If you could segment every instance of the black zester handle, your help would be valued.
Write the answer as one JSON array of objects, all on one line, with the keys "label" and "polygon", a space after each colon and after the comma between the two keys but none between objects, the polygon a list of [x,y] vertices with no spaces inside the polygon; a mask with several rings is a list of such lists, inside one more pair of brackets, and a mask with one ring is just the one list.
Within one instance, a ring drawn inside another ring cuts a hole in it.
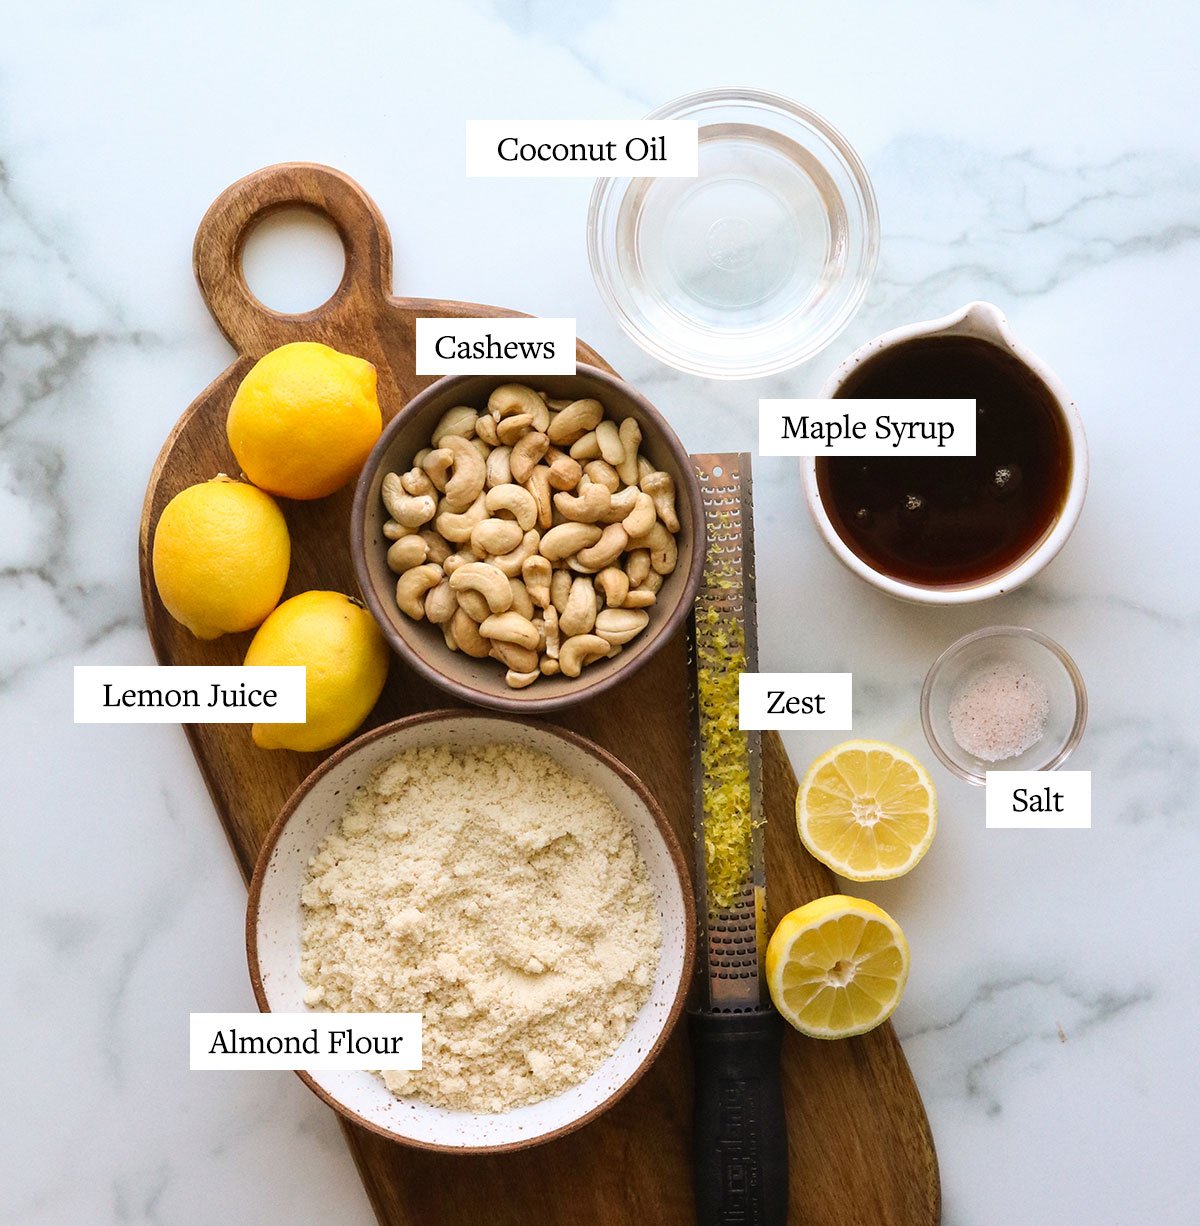
[{"label": "black zester handle", "polygon": [[783,1021],[772,1009],[743,1013],[693,1012],[688,1022],[694,1062],[694,1112],[693,1161],[698,1226],[786,1226],[788,1211],[788,1165],[787,1132],[779,1065]]}]

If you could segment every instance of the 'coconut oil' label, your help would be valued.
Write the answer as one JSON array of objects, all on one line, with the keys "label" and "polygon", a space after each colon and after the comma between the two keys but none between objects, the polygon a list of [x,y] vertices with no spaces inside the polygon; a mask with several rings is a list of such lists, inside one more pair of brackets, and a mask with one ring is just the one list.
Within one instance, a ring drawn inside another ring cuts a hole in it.
[{"label": "'coconut oil' label", "polygon": [[466,173],[468,177],[696,177],[698,173],[698,123],[693,120],[534,120],[468,120],[466,126]]}]

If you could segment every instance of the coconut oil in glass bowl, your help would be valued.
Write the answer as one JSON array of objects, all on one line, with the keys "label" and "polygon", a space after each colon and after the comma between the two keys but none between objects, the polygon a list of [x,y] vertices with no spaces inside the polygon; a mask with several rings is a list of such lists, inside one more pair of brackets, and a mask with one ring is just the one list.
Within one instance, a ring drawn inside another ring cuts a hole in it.
[{"label": "coconut oil in glass bowl", "polygon": [[816,114],[781,97],[758,91],[720,90],[689,96],[658,110],[649,119],[694,119],[699,127],[698,177],[600,179],[593,193],[589,218],[589,254],[599,290],[625,330],[646,350],[674,367],[712,377],[737,378],[770,374],[798,364],[829,343],[853,317],[869,285],[877,260],[879,227],[874,195],[864,167],[845,139]]}]

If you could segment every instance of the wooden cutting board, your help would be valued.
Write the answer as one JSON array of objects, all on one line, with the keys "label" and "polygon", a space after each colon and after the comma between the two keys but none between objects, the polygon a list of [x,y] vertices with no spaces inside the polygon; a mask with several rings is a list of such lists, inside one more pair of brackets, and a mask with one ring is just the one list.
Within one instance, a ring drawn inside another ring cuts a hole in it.
[{"label": "wooden cutting board", "polygon": [[[377,208],[355,183],[335,170],[310,164],[285,164],[253,173],[220,195],[200,224],[193,255],[201,291],[220,329],[241,356],[188,408],[165,444],[149,480],[140,531],[140,570],[146,622],[156,656],[164,664],[240,664],[251,635],[200,642],[167,615],[154,589],[150,567],[154,526],[167,502],[183,487],[236,469],[223,429],[229,401],[252,362],[273,347],[295,340],[318,340],[376,364],[385,421],[430,380],[413,374],[415,317],[506,316],[515,312],[461,302],[392,297],[391,237]],[[686,1028],[681,1025],[648,1075],[606,1115],[572,1135],[522,1153],[485,1157],[444,1156],[410,1149],[343,1122],[344,1132],[382,1226],[495,1226],[629,1223],[682,1226],[694,1220],[690,1180],[690,1070]],[[788,1032],[783,1057],[791,1162],[791,1222],[805,1226],[933,1226],[940,1218],[940,1191],[935,1154],[923,1106],[892,1028],[886,1025],[861,1038],[826,1044]],[[684,646],[681,638],[615,690],[561,716],[558,722],[596,740],[628,764],[656,795],[686,847],[691,841],[688,691]],[[249,877],[261,843],[282,803],[323,756],[255,749],[246,725],[186,725],[191,747],[244,876]],[[240,258],[247,233],[269,211],[303,205],[326,215],[346,246],[346,276],[328,303],[303,315],[283,316],[267,309],[249,294]],[[832,876],[801,849],[793,824],[795,778],[777,734],[764,735],[768,892],[772,924],[788,909],[836,889]],[[294,549],[286,597],[317,586],[357,594],[348,544],[351,487],[317,503],[284,503]],[[367,727],[419,710],[456,705],[393,659],[388,683]],[[579,359],[606,366],[594,351],[580,343]]]}]

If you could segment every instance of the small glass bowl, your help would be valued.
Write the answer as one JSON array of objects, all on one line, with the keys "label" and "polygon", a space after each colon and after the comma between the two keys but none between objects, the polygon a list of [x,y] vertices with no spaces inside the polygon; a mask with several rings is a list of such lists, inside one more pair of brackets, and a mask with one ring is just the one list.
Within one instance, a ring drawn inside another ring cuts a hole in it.
[{"label": "small glass bowl", "polygon": [[[1052,639],[1032,629],[1015,626],[996,626],[975,631],[955,641],[937,657],[926,676],[921,695],[921,718],[927,740],[940,761],[954,774],[974,785],[983,786],[988,770],[1053,770],[1059,768],[1081,740],[1087,717],[1087,697],[1082,675],[1069,654]],[[949,709],[962,684],[979,669],[1000,662],[1017,664],[1038,676],[1048,689],[1049,712],[1043,736],[1022,754],[990,763],[966,751],[955,740],[949,720]]]},{"label": "small glass bowl", "polygon": [[588,219],[588,256],[599,292],[623,329],[647,352],[676,368],[712,378],[747,378],[780,372],[808,359],[838,335],[857,311],[874,273],[879,250],[879,223],[875,195],[863,164],[845,138],[817,114],[785,98],[755,89],[720,89],[690,95],[663,106],[646,118],[653,120],[695,120],[699,126],[699,175],[695,178],[602,178],[595,182]]}]

